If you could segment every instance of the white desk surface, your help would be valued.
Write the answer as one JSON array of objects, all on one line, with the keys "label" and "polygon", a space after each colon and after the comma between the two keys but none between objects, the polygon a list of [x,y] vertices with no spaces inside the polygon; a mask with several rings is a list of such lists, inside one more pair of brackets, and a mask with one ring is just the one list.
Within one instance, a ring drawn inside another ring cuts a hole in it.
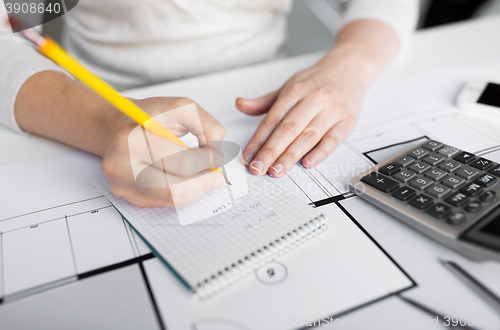
[{"label": "white desk surface", "polygon": [[[484,68],[490,62],[500,59],[500,45],[497,31],[500,31],[500,17],[491,17],[417,32],[412,44],[372,87],[365,100],[358,127],[367,126],[375,121],[382,122],[384,118],[377,118],[376,107],[391,107],[396,114],[402,110],[412,112],[451,105],[460,85],[477,72],[488,72]],[[301,69],[308,67],[320,58],[322,54],[309,54],[228,71],[142,88],[125,92],[127,96],[138,98],[157,96],[189,96],[217,117],[235,112],[234,99],[239,96],[256,97],[279,87],[291,75]],[[22,135],[0,128],[0,166],[59,153],[71,149],[58,143],[27,135]],[[376,224],[362,223],[369,232],[378,236],[388,250],[411,272],[413,261],[403,260],[405,248],[398,252],[397,246],[401,241],[386,239],[387,226],[383,232],[376,228]],[[429,281],[422,281],[422,288],[418,288],[409,296],[424,302],[432,290],[440,289],[432,285],[433,279],[429,277]],[[469,310],[472,302],[479,309],[486,308],[477,297],[470,293],[464,296],[463,308],[455,306],[454,311],[458,313]],[[447,281],[450,297],[455,292],[464,292],[461,283],[455,280],[450,280],[451,276],[443,271],[439,278]],[[412,235],[412,230],[398,222],[387,224],[396,233]],[[422,252],[422,257],[435,258],[439,256],[434,247]],[[487,265],[484,269],[489,272],[495,272],[499,269],[498,265]],[[396,84],[401,87],[393,93],[398,97],[391,99],[391,91]],[[500,72],[493,73],[489,78],[500,81]],[[435,297],[437,301],[447,304],[445,297]],[[448,306],[443,306],[440,312],[445,313]],[[429,240],[429,245],[440,246]],[[434,83],[424,83],[431,78]],[[477,66],[483,70],[474,71]]]}]

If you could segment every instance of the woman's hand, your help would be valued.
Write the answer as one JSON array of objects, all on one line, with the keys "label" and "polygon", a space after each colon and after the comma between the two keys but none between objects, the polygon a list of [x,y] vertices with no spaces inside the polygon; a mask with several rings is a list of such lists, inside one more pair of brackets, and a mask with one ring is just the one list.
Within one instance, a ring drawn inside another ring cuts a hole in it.
[{"label": "woman's hand", "polygon": [[304,156],[302,163],[306,168],[312,168],[323,161],[350,133],[354,127],[365,88],[364,84],[351,76],[351,70],[356,68],[348,63],[337,62],[330,66],[325,63],[320,63],[293,76],[280,89],[255,100],[238,99],[236,103],[239,110],[251,115],[267,114],[243,152],[243,158],[249,165],[250,172],[255,175],[261,175],[268,173],[275,177],[281,177],[296,163]]},{"label": "woman's hand", "polygon": [[[225,179],[220,172],[208,170],[211,166],[211,159],[219,166],[223,161],[223,155],[216,149],[210,149],[211,158],[207,157],[207,149],[192,149],[187,151],[180,157],[176,154],[175,160],[169,161],[168,157],[149,166],[146,178],[141,174],[134,178],[130,155],[133,145],[144,146],[144,135],[140,131],[134,136],[129,133],[139,125],[117,111],[116,116],[111,120],[112,124],[109,128],[109,138],[103,157],[102,169],[110,184],[111,189],[114,194],[125,199],[133,205],[140,207],[185,206],[201,196],[208,190],[217,189],[223,185]],[[196,105],[197,113],[179,113],[175,111],[169,111],[195,102],[187,98],[162,97],[139,100],[134,100],[138,105],[152,116],[164,113],[163,119],[160,123],[176,136],[180,137],[190,132],[197,137],[200,145],[205,145],[210,141],[221,141],[226,133],[224,127],[201,107]],[[161,145],[163,154],[173,154],[186,149],[165,140],[166,144]],[[146,158],[143,163],[147,164],[150,159],[146,150]],[[149,145],[153,145],[152,139],[148,139]],[[138,181],[141,175],[142,183]]]},{"label": "woman's hand", "polygon": [[243,157],[251,173],[259,176],[268,173],[275,177],[281,177],[296,163],[302,158],[302,164],[307,168],[312,168],[322,162],[351,132],[355,125],[364,94],[381,69],[396,52],[398,44],[397,36],[392,29],[383,23],[376,21],[368,20],[351,23],[343,30],[335,47],[317,64],[292,76],[280,89],[254,100],[239,98],[235,102],[239,110],[250,115],[259,115],[267,113],[243,153]]},{"label": "woman's hand", "polygon": [[[180,154],[176,152],[186,149],[174,143],[156,137],[148,138],[149,142],[155,141],[161,155],[155,154],[155,163],[151,164],[151,155],[147,149],[143,132],[139,130],[136,138],[129,140],[129,135],[138,125],[93,91],[63,73],[51,71],[42,71],[29,78],[23,85],[16,100],[15,108],[16,120],[23,130],[33,134],[56,140],[97,155],[103,158],[102,170],[109,180],[112,192],[125,199],[135,206],[147,207],[162,206],[185,206],[202,195],[205,191],[223,186],[224,180],[222,173],[206,169],[220,165],[224,160],[223,155],[217,149],[211,148],[190,149]],[[153,117],[161,114],[162,125],[179,137],[191,132],[197,137],[200,147],[210,141],[221,141],[226,133],[224,127],[202,108],[189,98],[169,97],[134,100],[139,106]],[[137,163],[144,169],[136,178],[133,171],[129,149],[135,142],[143,152]],[[189,112],[179,112],[177,108],[194,104]],[[174,153],[176,158],[163,158]],[[164,188],[154,188],[159,186],[160,180]]]}]

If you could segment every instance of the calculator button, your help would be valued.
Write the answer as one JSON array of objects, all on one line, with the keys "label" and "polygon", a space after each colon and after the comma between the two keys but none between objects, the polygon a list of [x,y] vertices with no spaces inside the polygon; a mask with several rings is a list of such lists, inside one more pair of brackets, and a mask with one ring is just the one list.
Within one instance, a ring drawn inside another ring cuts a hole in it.
[{"label": "calculator button", "polygon": [[494,191],[490,191],[492,190],[484,192],[480,197],[479,195],[479,199],[483,202],[487,203],[491,202],[495,200],[497,196],[497,193]]},{"label": "calculator button", "polygon": [[395,175],[394,178],[399,181],[405,183],[416,177],[416,173],[406,170],[402,170],[402,171]]},{"label": "calculator button", "polygon": [[500,165],[497,165],[497,166],[489,170],[488,173],[492,174],[498,177],[500,177]]},{"label": "calculator button", "polygon": [[435,181],[438,181],[442,179],[447,175],[446,171],[439,169],[431,169],[424,175],[427,177]]},{"label": "calculator button", "polygon": [[437,141],[431,140],[422,145],[423,149],[424,148],[431,151],[434,151],[441,147],[443,144]]},{"label": "calculator button", "polygon": [[416,162],[408,167],[408,169],[412,171],[418,173],[416,174],[421,174],[428,170],[430,167],[430,165],[425,163],[420,162]]},{"label": "calculator button", "polygon": [[471,201],[464,207],[465,211],[471,213],[475,213],[479,211],[482,207],[482,206],[481,202],[477,201]]},{"label": "calculator button", "polygon": [[456,192],[445,199],[445,203],[446,202],[454,206],[459,207],[465,204],[469,201],[469,197],[466,196],[466,195],[459,192]]},{"label": "calculator button", "polygon": [[440,154],[444,156],[449,158],[455,155],[459,152],[459,149],[458,149],[454,147],[446,146],[442,148],[437,152]]},{"label": "calculator button", "polygon": [[393,162],[393,163],[401,167],[406,167],[411,164],[415,161],[412,157],[406,156],[402,156],[398,158]]},{"label": "calculator button", "polygon": [[451,225],[459,225],[466,221],[466,215],[462,212],[457,212],[453,214],[448,218],[447,223]]},{"label": "calculator button", "polygon": [[484,158],[480,158],[470,164],[470,166],[471,166],[480,170],[486,170],[493,165],[492,161],[488,160]]},{"label": "calculator button", "polygon": [[423,159],[423,162],[430,164],[432,166],[436,166],[444,160],[444,157],[440,155],[434,153],[427,156]]},{"label": "calculator button", "polygon": [[402,187],[396,191],[391,195],[398,199],[404,201],[406,201],[411,198],[416,194],[416,191],[414,189],[407,187]]},{"label": "calculator button", "polygon": [[419,190],[423,190],[428,187],[432,184],[432,180],[427,178],[421,177],[417,177],[410,182],[410,186],[411,186]]},{"label": "calculator button", "polygon": [[437,198],[441,198],[443,197],[451,191],[451,189],[442,185],[438,183],[436,183],[425,191],[433,197]]},{"label": "calculator button", "polygon": [[408,156],[410,156],[418,160],[423,158],[428,155],[428,151],[422,148],[417,148],[408,153]]},{"label": "calculator button", "polygon": [[464,164],[467,164],[471,162],[475,159],[475,155],[464,151],[458,155],[454,157],[454,160]]},{"label": "calculator button", "polygon": [[490,174],[486,173],[484,173],[476,179],[474,180],[474,184],[475,183],[482,186],[487,188],[493,186],[498,181],[497,178]]},{"label": "calculator button", "polygon": [[473,197],[479,195],[483,190],[483,188],[479,185],[475,183],[470,183],[460,189],[459,191],[464,194],[468,196]]},{"label": "calculator button", "polygon": [[427,208],[427,213],[437,218],[442,218],[446,217],[450,212],[451,214],[451,207],[448,206],[442,203],[437,203],[429,208],[428,210]]},{"label": "calculator button", "polygon": [[368,175],[362,178],[361,181],[365,183],[386,193],[388,193],[394,190],[398,187],[399,187],[399,183],[383,175],[376,172],[373,172]]},{"label": "calculator button", "polygon": [[394,164],[390,163],[391,164],[387,164],[382,167],[378,169],[379,172],[386,175],[391,176],[399,171],[400,167]]},{"label": "calculator button", "polygon": [[459,169],[461,165],[459,162],[452,160],[447,160],[445,161],[439,165],[439,168],[451,173]]},{"label": "calculator button", "polygon": [[465,180],[464,179],[454,175],[451,175],[447,177],[442,181],[441,182],[442,184],[450,188],[455,189],[457,188],[465,182]]},{"label": "calculator button", "polygon": [[467,165],[466,166],[462,166],[462,168],[458,169],[455,175],[459,176],[467,180],[469,180],[474,177],[479,173],[479,170],[478,170]]},{"label": "calculator button", "polygon": [[433,199],[429,196],[422,194],[415,197],[410,201],[410,205],[411,205],[419,209],[424,209],[429,206],[433,203]]}]

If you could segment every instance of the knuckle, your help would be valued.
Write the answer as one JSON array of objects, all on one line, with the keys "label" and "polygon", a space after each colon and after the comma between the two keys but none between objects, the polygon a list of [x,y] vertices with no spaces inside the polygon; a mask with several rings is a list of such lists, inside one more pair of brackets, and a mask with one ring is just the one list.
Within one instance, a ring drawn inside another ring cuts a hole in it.
[{"label": "knuckle", "polygon": [[316,140],[318,135],[316,131],[312,129],[307,129],[303,134],[304,138],[308,141],[314,141]]},{"label": "knuckle", "polygon": [[285,155],[283,156],[288,159],[293,164],[297,162],[300,158],[300,156],[295,152],[291,151],[287,151]]},{"label": "knuckle", "polygon": [[266,146],[262,148],[260,152],[264,157],[276,157],[278,154],[278,150],[273,146]]},{"label": "knuckle", "polygon": [[262,148],[265,143],[265,141],[256,140],[248,143],[246,148],[245,149],[244,153],[248,155],[248,154],[253,155],[252,159],[256,157],[255,156]]},{"label": "knuckle", "polygon": [[293,134],[297,133],[297,131],[298,125],[296,121],[292,120],[284,120],[281,125],[281,128],[286,132]]},{"label": "knuckle", "polygon": [[330,152],[329,152],[323,148],[319,148],[315,150],[316,155],[315,158],[320,159],[324,159],[328,156]]},{"label": "knuckle", "polygon": [[318,87],[311,92],[310,96],[311,96],[313,100],[318,101],[327,99],[330,95],[330,91],[323,87]]},{"label": "knuckle", "polygon": [[303,92],[304,88],[304,84],[301,82],[295,82],[294,84],[293,82],[289,88],[289,89],[292,94],[299,94]]},{"label": "knuckle", "polygon": [[277,126],[279,124],[279,120],[276,118],[272,116],[267,116],[263,119],[262,124],[263,128],[264,128],[267,130],[274,130]]},{"label": "knuckle", "polygon": [[335,148],[340,144],[341,140],[339,136],[335,135],[329,135],[325,136],[325,142],[328,147],[333,150]]}]

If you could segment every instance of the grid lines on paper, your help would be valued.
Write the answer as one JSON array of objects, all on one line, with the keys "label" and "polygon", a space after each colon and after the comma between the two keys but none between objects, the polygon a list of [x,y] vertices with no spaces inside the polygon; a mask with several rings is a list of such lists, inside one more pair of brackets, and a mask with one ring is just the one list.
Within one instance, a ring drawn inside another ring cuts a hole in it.
[{"label": "grid lines on paper", "polygon": [[319,213],[293,196],[269,189],[270,183],[264,179],[248,178],[252,185],[245,199],[233,208],[206,220],[185,226],[179,224],[175,210],[171,208],[137,208],[111,193],[106,179],[102,179],[95,184],[124,216],[171,266],[193,287],[228,267],[248,256],[292,231],[316,216]]}]

